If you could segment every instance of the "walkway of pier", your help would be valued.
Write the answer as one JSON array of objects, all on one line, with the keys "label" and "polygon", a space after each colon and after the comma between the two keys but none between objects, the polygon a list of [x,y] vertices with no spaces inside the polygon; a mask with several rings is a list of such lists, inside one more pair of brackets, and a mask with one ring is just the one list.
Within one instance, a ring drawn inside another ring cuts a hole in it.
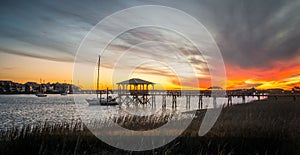
[{"label": "walkway of pier", "polygon": [[[156,99],[158,96],[161,97],[162,108],[165,108],[170,104],[172,108],[177,108],[179,103],[177,98],[185,98],[185,105],[188,110],[191,106],[191,100],[196,98],[198,102],[193,104],[198,104],[198,109],[203,109],[203,97],[210,97],[213,102],[213,107],[216,108],[217,106],[217,98],[227,98],[227,104],[222,103],[222,106],[228,107],[233,105],[233,98],[241,98],[242,100],[241,104],[246,103],[246,97],[256,97],[258,101],[263,98],[267,98],[276,100],[283,97],[287,97],[292,98],[293,101],[300,100],[300,94],[272,94],[262,93],[258,94],[240,93],[234,93],[223,91],[217,91],[212,93],[208,91],[191,91],[169,90],[165,91],[161,90],[153,90],[146,93],[127,91],[129,92],[123,92],[118,94],[119,101],[120,105],[124,104],[128,106],[131,104],[137,105],[149,105],[156,108]],[[167,98],[172,102],[167,104]]]},{"label": "walkway of pier", "polygon": [[242,103],[246,103],[246,97],[255,97],[259,100],[262,98],[273,98],[277,100],[280,97],[293,97],[294,102],[300,97],[300,93],[296,94],[284,94],[281,89],[279,94],[274,94],[274,91],[277,92],[280,90],[270,90],[269,92],[265,90],[257,90],[253,89],[245,90],[224,90],[219,87],[211,87],[206,90],[155,90],[154,87],[155,83],[141,79],[137,78],[133,78],[128,80],[117,83],[118,88],[117,92],[119,105],[121,106],[124,104],[127,106],[133,105],[137,106],[142,105],[142,106],[149,105],[156,108],[156,98],[159,96],[161,99],[161,104],[162,108],[166,108],[168,103],[166,102],[171,100],[171,108],[177,108],[179,103],[177,98],[185,98],[185,105],[188,110],[191,106],[191,98],[194,102],[196,98],[198,102],[198,109],[203,109],[203,98],[210,98],[212,102],[213,108],[217,108],[217,98],[227,98],[227,104],[222,102],[222,106],[232,106],[233,102],[233,98],[242,98]]}]

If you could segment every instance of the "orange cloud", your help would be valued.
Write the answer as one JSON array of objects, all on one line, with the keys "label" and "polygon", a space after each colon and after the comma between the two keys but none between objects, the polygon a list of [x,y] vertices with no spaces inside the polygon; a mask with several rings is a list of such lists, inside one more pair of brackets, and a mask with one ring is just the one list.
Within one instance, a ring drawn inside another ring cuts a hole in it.
[{"label": "orange cloud", "polygon": [[273,63],[271,68],[266,68],[262,67],[260,68],[256,68],[244,69],[234,65],[230,64],[226,64],[227,80],[227,88],[230,89],[249,88],[253,87],[261,89],[276,88],[291,89],[291,88],[300,84],[300,69],[299,58],[295,58],[295,59],[287,62],[285,61],[278,61]]}]

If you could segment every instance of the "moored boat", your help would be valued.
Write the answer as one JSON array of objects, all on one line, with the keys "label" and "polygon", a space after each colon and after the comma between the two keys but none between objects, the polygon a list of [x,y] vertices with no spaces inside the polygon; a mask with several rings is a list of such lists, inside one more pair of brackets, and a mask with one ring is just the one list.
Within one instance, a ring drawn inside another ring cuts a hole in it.
[{"label": "moored boat", "polygon": [[64,92],[59,93],[63,96],[68,94],[68,92],[64,91]]},{"label": "moored boat", "polygon": [[38,97],[47,97],[47,94],[44,94],[42,88],[42,79],[40,79],[40,85],[39,90],[35,95]]},{"label": "moored boat", "polygon": [[47,97],[47,94],[39,93],[37,93],[36,96],[39,97]]},{"label": "moored boat", "polygon": [[[117,101],[116,103],[116,98],[113,97],[108,95],[108,88],[106,91],[106,98],[102,98],[101,95],[101,93],[99,89],[99,80],[100,64],[100,54],[99,57],[98,62],[98,66],[97,83],[97,88],[96,92],[97,96],[96,98],[88,99],[85,100],[87,101],[89,105],[98,105],[109,106],[118,105]],[[99,96],[100,94],[100,98]]]},{"label": "moored boat", "polygon": [[96,98],[86,99],[86,100],[89,104],[90,105],[107,105],[111,106],[114,105],[118,105],[117,101],[116,103],[116,98],[114,98],[111,96],[110,96],[106,99],[107,98],[103,98],[99,99],[101,98]]}]

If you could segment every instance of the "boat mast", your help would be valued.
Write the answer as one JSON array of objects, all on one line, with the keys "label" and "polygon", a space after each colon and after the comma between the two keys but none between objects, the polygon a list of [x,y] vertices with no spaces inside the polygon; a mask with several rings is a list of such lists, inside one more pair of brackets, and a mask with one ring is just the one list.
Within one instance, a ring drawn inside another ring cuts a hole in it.
[{"label": "boat mast", "polygon": [[[98,60],[98,64],[97,77],[97,92],[96,90],[97,97],[98,99],[99,85],[99,76],[100,72],[99,74],[100,68],[100,54]],[[101,97],[100,96],[100,98],[101,98]]]},{"label": "boat mast", "polygon": [[39,93],[42,93],[42,79],[40,77],[40,88]]}]

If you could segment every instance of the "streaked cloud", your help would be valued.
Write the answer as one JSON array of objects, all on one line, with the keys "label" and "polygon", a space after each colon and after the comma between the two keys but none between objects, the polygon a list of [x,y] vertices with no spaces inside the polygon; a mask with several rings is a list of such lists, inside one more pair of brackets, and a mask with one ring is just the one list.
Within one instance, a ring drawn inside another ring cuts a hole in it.
[{"label": "streaked cloud", "polygon": [[[295,85],[299,85],[300,57],[300,0],[279,0],[273,1],[249,0],[217,0],[183,1],[177,0],[156,2],[143,0],[123,1],[116,0],[110,1],[75,1],[71,0],[63,1],[11,1],[1,2],[0,11],[0,52],[18,56],[69,63],[73,62],[79,44],[92,27],[102,19],[115,12],[129,7],[147,4],[155,4],[173,7],[182,10],[191,15],[201,22],[213,36],[220,49],[225,61],[228,78],[229,87],[233,88],[242,87],[246,88],[250,87],[267,88],[274,86],[290,88]],[[113,60],[117,61],[123,51],[130,50],[131,57],[125,57],[121,59],[125,65],[119,65],[124,69],[132,68],[132,61],[138,58],[144,60],[168,61],[174,67],[178,67],[177,72],[183,71],[187,67],[196,69],[183,76],[187,82],[192,73],[207,80],[209,73],[206,62],[192,44],[177,34],[169,31],[148,28],[129,31],[121,35],[107,48],[103,56],[111,57],[102,61],[102,66],[106,68],[112,68],[114,64],[109,63]],[[163,70],[144,67],[140,72],[156,75],[171,75]],[[115,25],[108,25],[104,35],[111,35],[115,29],[123,25],[116,20]],[[163,42],[169,44],[157,46],[153,46],[153,42]],[[94,65],[87,56],[84,60]],[[190,23],[181,23],[188,29]],[[171,20],[161,15],[161,20]],[[207,38],[199,38],[200,41],[205,42]],[[89,48],[96,48],[99,42],[94,42],[95,46]],[[198,29],[190,29],[191,34]],[[170,48],[177,52],[170,53]],[[177,83],[176,79],[172,79],[173,83]],[[0,61],[6,59],[1,56]]]},{"label": "streaked cloud", "polygon": [[[298,28],[300,24],[299,15],[298,17],[300,2],[296,0],[288,1],[281,0],[273,1],[264,1],[256,0],[252,1],[228,0],[216,0],[206,1],[205,0],[194,2],[168,1],[164,1],[160,3],[145,1],[138,1],[124,2],[120,1],[98,2],[87,1],[83,2],[79,1],[25,1],[6,1],[1,4],[0,24],[1,38],[1,47],[14,48],[6,43],[10,42],[15,46],[23,47],[22,42],[28,43],[32,48],[41,47],[49,49],[58,56],[64,57],[63,52],[70,56],[74,56],[77,47],[83,37],[99,20],[116,11],[127,7],[144,4],[161,4],[181,9],[192,15],[204,24],[215,37],[220,47],[225,60],[245,68],[270,66],[272,61],[281,60],[287,60],[292,57],[296,56],[299,52],[300,33]],[[133,34],[142,39],[149,37],[140,32]],[[30,55],[39,55],[39,53],[31,53]],[[18,53],[25,53],[22,50]],[[29,53],[32,51],[24,51]]]},{"label": "streaked cloud", "polygon": [[[102,61],[101,66],[112,69],[120,74],[123,70],[134,70],[135,74],[149,75],[161,77],[175,78],[170,80],[172,85],[177,85],[179,79],[182,85],[192,87],[197,87],[197,81],[191,81],[192,76],[195,80],[199,77],[209,76],[208,69],[204,58],[195,46],[190,42],[175,32],[166,29],[154,27],[142,27],[127,31],[122,34],[112,41],[102,55]],[[177,82],[173,81],[177,79]]]},{"label": "streaked cloud", "polygon": [[2,67],[1,70],[14,70],[16,68],[14,67]]},{"label": "streaked cloud", "polygon": [[227,0],[223,1],[213,0],[211,1],[199,2],[200,5],[204,2],[201,6],[206,8],[207,19],[204,21],[208,27],[208,28],[214,35],[219,45],[226,62],[230,62],[243,68],[268,68],[272,67],[274,61],[289,61],[289,59],[299,55],[300,51],[300,29],[299,31],[300,22],[299,13],[300,1],[295,0],[291,1],[278,0],[274,1],[264,1],[256,0],[252,1],[242,0]]}]

